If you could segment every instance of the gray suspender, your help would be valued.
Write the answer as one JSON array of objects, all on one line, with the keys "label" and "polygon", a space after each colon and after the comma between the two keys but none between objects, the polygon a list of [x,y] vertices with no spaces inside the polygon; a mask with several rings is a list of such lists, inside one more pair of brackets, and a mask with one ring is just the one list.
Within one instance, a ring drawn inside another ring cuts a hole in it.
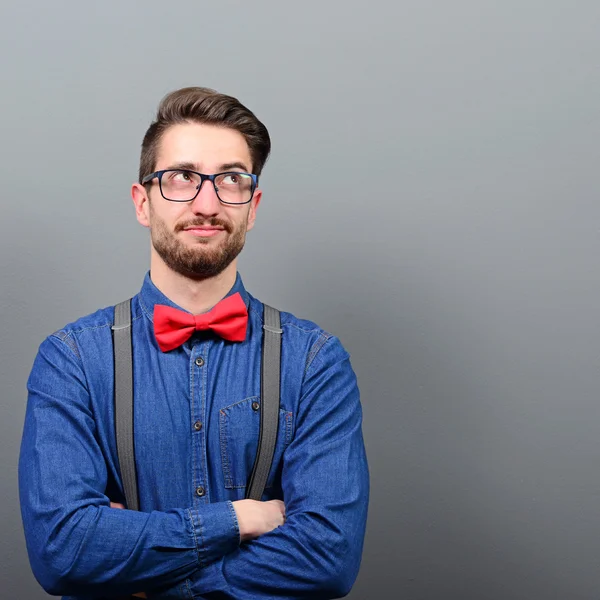
[{"label": "gray suspender", "polygon": [[257,500],[261,500],[270,470],[278,433],[280,394],[280,367],[282,331],[280,327],[280,311],[264,304],[263,318],[263,337],[261,371],[261,400],[260,429],[257,454],[251,476],[246,488],[246,498]]},{"label": "gray suspender", "polygon": [[132,510],[139,510],[139,505],[134,448],[133,409],[133,367],[131,314],[130,299],[115,306],[113,333],[114,370],[115,388],[115,423],[118,459],[120,467],[127,507]]},{"label": "gray suspender", "polygon": [[[133,407],[133,363],[131,333],[131,316],[130,299],[115,306],[113,334],[115,392],[115,425],[118,457],[127,507],[132,510],[139,510],[139,503],[134,448]],[[282,333],[279,311],[264,304],[264,315],[261,375],[261,414],[260,429],[257,453],[251,476],[246,488],[246,498],[260,500],[267,482],[275,449],[279,422],[281,342]]]}]

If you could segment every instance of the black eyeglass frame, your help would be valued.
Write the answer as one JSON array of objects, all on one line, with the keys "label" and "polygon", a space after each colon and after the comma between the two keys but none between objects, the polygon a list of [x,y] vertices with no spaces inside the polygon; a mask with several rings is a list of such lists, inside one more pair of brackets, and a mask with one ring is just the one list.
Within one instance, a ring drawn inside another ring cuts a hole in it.
[{"label": "black eyeglass frame", "polygon": [[[192,202],[200,192],[202,186],[206,180],[210,181],[220,202],[224,204],[236,206],[247,204],[252,200],[258,184],[258,176],[255,174],[236,171],[227,171],[209,175],[187,169],[163,169],[147,175],[142,179],[141,184],[145,185],[151,182],[151,179],[158,178],[160,191],[163,198],[170,202]],[[174,200],[166,197],[163,192],[162,187],[162,178],[164,174],[170,172],[178,172],[191,173],[200,177],[200,182],[196,189],[196,193],[191,199],[183,200]],[[219,195],[217,186],[214,179],[220,176],[228,174],[249,176],[252,180],[252,186],[250,199],[244,202],[229,202],[222,200]]]}]

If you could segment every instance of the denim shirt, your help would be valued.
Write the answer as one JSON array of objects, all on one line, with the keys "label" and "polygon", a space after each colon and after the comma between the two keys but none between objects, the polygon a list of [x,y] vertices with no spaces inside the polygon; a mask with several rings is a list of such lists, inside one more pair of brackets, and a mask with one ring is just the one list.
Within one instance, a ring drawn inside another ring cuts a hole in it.
[{"label": "denim shirt", "polygon": [[239,275],[228,296],[239,291],[249,310],[248,331],[244,342],[229,342],[206,332],[197,332],[182,346],[166,353],[159,350],[152,327],[154,304],[178,307],[156,288],[148,273],[132,304],[135,451],[141,511],[111,509],[109,502],[125,503],[118,463],[114,425],[114,386],[112,332],[114,307],[102,309],[49,336],[41,345],[28,381],[28,399],[19,466],[20,499],[28,552],[34,574],[48,593],[81,599],[110,597],[145,591],[149,598],[332,598],[347,594],[357,575],[361,557],[367,513],[369,477],[362,434],[359,392],[349,356],[338,340],[312,323],[282,312],[281,404],[275,453],[263,500],[282,499],[287,507],[285,524],[253,541],[241,543],[233,501],[243,499],[258,445],[263,305],[246,291]]}]

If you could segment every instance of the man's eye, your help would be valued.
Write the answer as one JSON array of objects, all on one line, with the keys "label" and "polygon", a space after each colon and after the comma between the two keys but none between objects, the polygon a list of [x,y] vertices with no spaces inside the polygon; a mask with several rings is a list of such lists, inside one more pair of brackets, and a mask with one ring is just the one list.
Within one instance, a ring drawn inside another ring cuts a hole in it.
[{"label": "man's eye", "polygon": [[182,183],[190,183],[193,179],[192,173],[188,171],[175,171],[170,174],[170,178],[173,182]]},{"label": "man's eye", "polygon": [[223,178],[222,183],[226,185],[238,185],[242,182],[243,176],[240,174],[231,173],[226,175]]}]

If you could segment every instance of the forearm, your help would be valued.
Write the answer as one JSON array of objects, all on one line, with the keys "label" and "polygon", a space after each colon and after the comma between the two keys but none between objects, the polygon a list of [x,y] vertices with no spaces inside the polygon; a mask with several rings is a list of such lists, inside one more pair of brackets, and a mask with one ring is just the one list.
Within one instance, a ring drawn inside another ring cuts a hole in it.
[{"label": "forearm", "polygon": [[[327,599],[346,595],[354,582],[360,565],[366,522],[369,491],[369,477],[361,444],[354,444],[356,451],[350,452],[352,458],[333,491],[313,473],[307,472],[305,476],[316,481],[316,487],[307,490],[305,477],[297,476],[295,486],[288,482],[289,507],[285,523],[255,540],[245,543],[207,568],[195,571],[185,585],[198,598],[217,600],[258,600],[294,598]],[[162,593],[154,592],[148,596],[154,600],[172,598],[173,589]]]},{"label": "forearm", "polygon": [[338,524],[325,518],[321,515],[304,513],[290,517],[285,525],[248,544],[244,545],[218,562],[218,570],[212,570],[209,576],[197,578],[193,590],[207,599],[218,599],[255,600],[271,598],[295,598],[327,599],[341,597],[347,594],[355,581],[360,565],[364,529],[356,531],[342,531]]},{"label": "forearm", "polygon": [[173,585],[215,560],[238,547],[239,537],[229,502],[204,506],[202,511],[184,510],[144,513],[92,505],[67,513],[59,514],[53,519],[36,518],[24,508],[24,516],[26,538],[33,571],[41,585],[51,594],[120,594]]}]

